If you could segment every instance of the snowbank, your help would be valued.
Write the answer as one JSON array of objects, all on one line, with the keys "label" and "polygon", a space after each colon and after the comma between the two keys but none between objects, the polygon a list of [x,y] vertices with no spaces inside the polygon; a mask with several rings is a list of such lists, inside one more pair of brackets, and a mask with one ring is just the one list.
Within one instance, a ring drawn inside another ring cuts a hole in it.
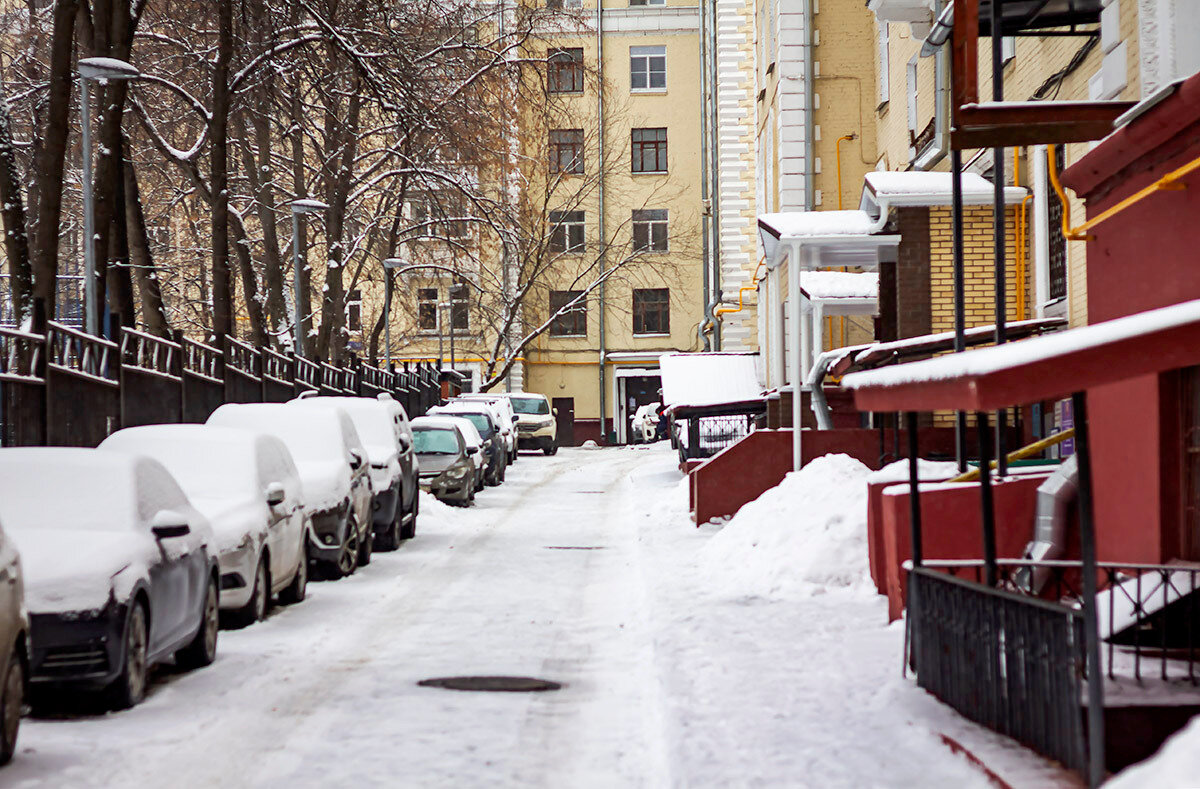
[{"label": "snowbank", "polygon": [[[958,468],[956,463],[952,461],[934,461],[918,459],[918,472],[919,480],[924,482],[943,481],[958,475]],[[866,480],[870,483],[896,483],[909,481],[909,459],[903,459],[887,465],[881,469],[870,474]]]},{"label": "snowbank", "polygon": [[1105,785],[1112,789],[1141,789],[1148,786],[1157,789],[1192,789],[1200,783],[1200,717],[1195,717],[1184,729],[1172,736],[1152,758],[1124,770]]},{"label": "snowbank", "polygon": [[798,472],[789,473],[782,482],[742,508],[702,550],[700,566],[710,580],[709,588],[720,595],[776,597],[799,592],[815,593],[831,587],[867,586],[868,562],[866,539],[867,479],[871,472],[866,465],[841,453],[815,459]]}]

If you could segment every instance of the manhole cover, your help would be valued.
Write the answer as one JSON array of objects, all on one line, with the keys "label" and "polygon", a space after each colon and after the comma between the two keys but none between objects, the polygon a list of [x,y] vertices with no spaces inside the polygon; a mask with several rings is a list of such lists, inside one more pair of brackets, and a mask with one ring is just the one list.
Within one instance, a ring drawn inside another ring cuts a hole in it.
[{"label": "manhole cover", "polygon": [[466,691],[499,692],[537,692],[558,690],[563,687],[561,683],[536,678],[503,676],[460,676],[428,679],[417,682],[421,686]]}]

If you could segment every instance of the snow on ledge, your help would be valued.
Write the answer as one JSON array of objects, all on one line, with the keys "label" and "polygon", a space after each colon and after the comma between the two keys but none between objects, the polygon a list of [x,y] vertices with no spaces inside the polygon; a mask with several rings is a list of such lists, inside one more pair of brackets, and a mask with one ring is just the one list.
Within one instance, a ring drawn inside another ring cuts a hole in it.
[{"label": "snow on ledge", "polygon": [[689,406],[694,407],[761,400],[764,391],[757,379],[755,355],[742,353],[667,353],[660,356],[660,370],[662,385],[662,403],[669,407]]},{"label": "snow on ledge", "polygon": [[860,273],[827,271],[802,271],[800,275],[802,289],[810,299],[876,299],[878,295],[878,274],[873,272]]},{"label": "snow on ledge", "polygon": [[[874,171],[866,174],[863,202],[877,204],[884,203],[894,206],[926,206],[951,204],[953,192],[953,176],[950,172],[896,171]],[[966,204],[991,204],[994,198],[994,184],[976,173],[964,173],[961,178],[963,199]],[[1024,187],[1005,187],[1004,194],[1006,204],[1020,203],[1028,193]]]},{"label": "snow on ledge", "polygon": [[835,236],[844,235],[849,236],[870,235],[874,229],[875,221],[866,211],[856,210],[843,210],[841,211],[800,211],[763,214],[759,216],[759,225],[777,238],[794,238]]}]

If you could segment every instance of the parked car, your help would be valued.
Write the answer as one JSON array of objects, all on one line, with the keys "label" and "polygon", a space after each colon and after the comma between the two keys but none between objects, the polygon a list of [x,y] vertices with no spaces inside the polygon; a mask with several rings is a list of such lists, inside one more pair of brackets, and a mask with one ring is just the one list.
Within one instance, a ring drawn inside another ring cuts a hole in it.
[{"label": "parked car", "polygon": [[213,529],[220,570],[220,607],[236,626],[246,626],[264,618],[275,595],[285,604],[297,603],[305,598],[308,573],[307,551],[309,519],[302,506],[301,482],[290,454],[281,440],[268,434],[211,425],[173,424],[129,428],[116,432],[101,443],[99,449],[154,458],[167,467],[194,506],[207,517]]},{"label": "parked car", "polygon": [[0,677],[4,680],[0,684],[0,765],[8,763],[14,755],[25,696],[29,655],[29,625],[24,598],[24,582],[19,554],[11,538],[0,527],[0,582],[0,635]]},{"label": "parked car", "polygon": [[464,426],[471,424],[455,418],[424,416],[414,419],[410,424],[413,435],[413,443],[420,467],[419,479],[421,488],[431,493],[441,501],[466,506],[474,500],[478,476],[476,459],[480,457],[480,448],[469,446]]},{"label": "parked car", "polygon": [[386,393],[376,398],[354,397],[307,397],[297,402],[341,408],[349,415],[366,450],[373,490],[373,522],[374,550],[396,550],[402,540],[414,537],[419,504],[418,489],[418,465],[412,445],[412,437],[407,416],[402,406]]},{"label": "parked car", "polygon": [[299,474],[304,505],[312,523],[309,556],[328,575],[335,578],[348,576],[370,559],[372,519],[371,513],[372,491],[365,451],[349,416],[341,409],[295,403],[224,404],[209,417],[208,424],[261,431],[278,437],[288,448]]},{"label": "parked car", "polygon": [[467,420],[476,428],[482,440],[482,448],[485,459],[484,481],[486,485],[495,486],[502,484],[506,477],[507,461],[507,447],[496,423],[493,410],[485,403],[453,402],[430,409],[429,415],[454,416]]},{"label": "parked car", "polygon": [[35,706],[51,688],[64,687],[102,690],[113,708],[135,706],[145,695],[150,667],[173,656],[179,667],[194,668],[212,664],[217,652],[219,571],[209,522],[191,503],[165,467],[151,458],[79,448],[0,449],[0,517],[21,554],[30,620],[30,678]]},{"label": "parked car", "polygon": [[508,460],[510,464],[515,463],[519,455],[518,448],[517,419],[509,399],[501,394],[483,393],[469,393],[458,396],[455,401],[472,402],[483,402],[489,404],[495,412],[495,417],[505,438],[508,449]]},{"label": "parked car", "polygon": [[554,455],[558,450],[557,435],[557,426],[555,416],[546,397],[538,394],[520,393],[512,393],[507,396],[518,419],[518,446],[522,449],[540,449],[547,455]]},{"label": "parked car", "polygon": [[650,443],[655,441],[659,419],[658,410],[662,404],[655,402],[638,407],[632,420],[633,432],[631,439],[633,443]]}]

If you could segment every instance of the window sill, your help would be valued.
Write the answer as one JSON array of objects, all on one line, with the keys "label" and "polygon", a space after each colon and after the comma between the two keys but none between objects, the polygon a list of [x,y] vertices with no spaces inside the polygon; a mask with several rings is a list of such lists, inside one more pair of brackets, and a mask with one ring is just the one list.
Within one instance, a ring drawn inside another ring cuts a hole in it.
[{"label": "window sill", "polygon": [[587,339],[588,334],[584,333],[585,334],[549,334],[548,336],[552,339]]},{"label": "window sill", "polygon": [[631,88],[630,93],[634,95],[642,95],[646,94],[659,95],[665,95],[669,92],[667,88]]},{"label": "window sill", "polygon": [[637,176],[659,176],[668,175],[670,171],[631,171],[630,175]]},{"label": "window sill", "polygon": [[671,336],[670,332],[660,333],[637,333],[633,333],[633,337],[638,338],[656,338],[669,337]]}]

